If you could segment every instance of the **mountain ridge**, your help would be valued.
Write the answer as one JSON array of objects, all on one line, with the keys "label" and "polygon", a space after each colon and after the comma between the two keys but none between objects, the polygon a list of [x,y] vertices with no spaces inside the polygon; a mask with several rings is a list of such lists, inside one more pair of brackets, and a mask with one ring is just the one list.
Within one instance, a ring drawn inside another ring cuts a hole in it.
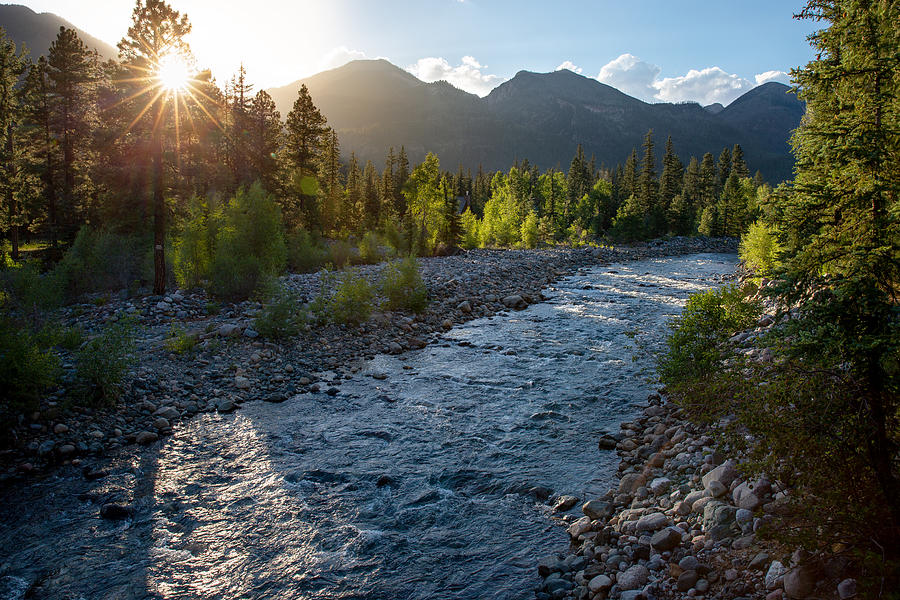
[{"label": "mountain ridge", "polygon": [[78,35],[89,49],[96,50],[102,59],[117,59],[118,53],[116,48],[82,30],[59,16],[48,12],[38,13],[26,6],[14,4],[0,4],[0,25],[5,31],[8,37],[16,42],[17,46],[24,42],[32,58],[47,54],[51,44],[56,38],[61,26],[76,30]]}]

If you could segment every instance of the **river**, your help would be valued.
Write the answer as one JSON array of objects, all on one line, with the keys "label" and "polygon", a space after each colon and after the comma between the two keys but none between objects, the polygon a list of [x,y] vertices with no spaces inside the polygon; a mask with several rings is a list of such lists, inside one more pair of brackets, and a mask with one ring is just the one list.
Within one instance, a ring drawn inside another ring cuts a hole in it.
[{"label": "river", "polygon": [[[72,468],[0,495],[0,599],[50,598],[69,599],[216,598],[533,599],[538,558],[567,546],[567,535],[553,517],[545,494],[570,494],[585,499],[602,495],[613,481],[618,463],[614,452],[599,452],[596,445],[598,434],[634,417],[652,386],[653,353],[661,347],[668,317],[678,313],[690,293],[720,284],[737,266],[733,254],[694,254],[587,268],[545,290],[548,300],[522,311],[472,321],[449,330],[437,344],[398,356],[379,355],[354,377],[329,383],[332,373],[318,374],[337,393],[298,395],[279,405],[251,401],[235,414],[204,413],[180,425],[158,444],[109,461],[107,478],[87,482]],[[99,505],[112,500],[133,506],[134,517],[114,522],[99,518]]]}]

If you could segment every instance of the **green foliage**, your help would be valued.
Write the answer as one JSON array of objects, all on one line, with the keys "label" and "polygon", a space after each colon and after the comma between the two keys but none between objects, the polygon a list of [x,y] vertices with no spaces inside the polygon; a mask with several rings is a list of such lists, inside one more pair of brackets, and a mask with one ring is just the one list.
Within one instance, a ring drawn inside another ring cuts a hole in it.
[{"label": "green foliage", "polygon": [[328,262],[330,263],[336,268],[340,269],[348,265],[353,254],[353,248],[346,242],[342,240],[337,240],[328,246]]},{"label": "green foliage", "polygon": [[537,215],[532,210],[526,217],[521,226],[520,236],[522,245],[526,248],[532,249],[537,247],[539,240],[539,232]]},{"label": "green foliage", "polygon": [[107,404],[114,404],[122,392],[124,380],[130,369],[137,359],[135,355],[137,324],[133,318],[127,317],[107,325],[94,337],[86,342],[76,354],[76,372],[85,398],[92,402]]},{"label": "green foliage", "polygon": [[190,203],[188,215],[175,230],[173,245],[173,265],[176,282],[182,288],[188,289],[200,286],[202,282],[209,279],[218,223],[218,215],[213,212],[205,201],[195,197]]},{"label": "green foliage", "polygon": [[54,274],[70,299],[86,293],[123,289],[127,289],[133,281],[146,279],[144,262],[150,243],[147,237],[125,235],[105,230],[96,230],[84,225],[78,233],[74,242],[55,269]]},{"label": "green foliage", "polygon": [[33,336],[39,347],[44,348],[58,347],[71,352],[76,350],[80,347],[84,340],[84,331],[79,327],[68,327],[64,326],[57,321],[50,320],[44,324],[42,328]]},{"label": "green foliage", "polygon": [[60,372],[59,357],[40,342],[47,341],[35,336],[27,328],[3,315],[0,319],[0,421],[12,421],[17,414],[34,410],[37,406],[40,393],[57,382]]},{"label": "green foliage", "polygon": [[781,266],[778,256],[781,251],[777,238],[777,230],[767,225],[763,221],[759,220],[749,226],[747,233],[742,236],[739,249],[739,256],[747,268],[761,276],[768,276]]},{"label": "green foliage", "polygon": [[224,211],[221,225],[216,235],[215,251],[211,271],[211,291],[218,296],[231,299],[241,299],[249,297],[268,277],[276,276],[283,271],[287,258],[287,249],[285,244],[280,209],[258,183],[246,190],[240,189]]},{"label": "green foliage", "polygon": [[612,222],[612,228],[609,233],[613,238],[624,241],[632,241],[640,239],[644,236],[644,216],[637,196],[631,195],[619,208]]},{"label": "green foliage", "polygon": [[291,270],[298,273],[305,273],[316,272],[329,262],[328,249],[317,243],[307,231],[301,230],[288,235],[288,263]]},{"label": "green foliage", "polygon": [[347,270],[339,279],[337,286],[326,306],[330,321],[341,324],[358,324],[367,320],[371,314],[373,307],[374,291],[365,279]]},{"label": "green foliage", "polygon": [[461,227],[463,233],[461,243],[462,247],[466,249],[472,249],[478,247],[480,242],[480,221],[472,212],[468,207],[461,216]]},{"label": "green foliage", "polygon": [[755,323],[762,309],[758,303],[746,301],[740,289],[732,284],[721,288],[691,295],[681,315],[672,319],[669,325],[670,333],[667,339],[667,349],[659,359],[658,372],[663,383],[676,391],[687,384],[710,377],[718,368],[725,355],[724,343],[734,333]]},{"label": "green foliage", "polygon": [[193,352],[198,342],[198,336],[195,334],[188,334],[182,325],[173,323],[170,328],[164,343],[164,348],[169,352],[180,355],[184,355]]},{"label": "green foliage", "polygon": [[379,237],[375,232],[367,232],[363,237],[358,246],[360,261],[365,264],[373,264],[381,262],[384,258]]},{"label": "green foliage", "polygon": [[275,285],[268,292],[268,297],[263,308],[254,320],[254,329],[264,337],[271,339],[286,339],[299,334],[306,320],[306,316],[301,307],[300,296],[295,292],[291,291],[282,285]]},{"label": "green foliage", "polygon": [[426,307],[428,294],[427,289],[422,279],[416,259],[412,256],[398,262],[393,262],[386,265],[382,275],[381,292],[386,299],[384,305],[387,310],[407,310],[415,312],[422,312]]},{"label": "green foliage", "polygon": [[22,315],[27,315],[36,321],[41,313],[55,309],[61,306],[64,298],[63,287],[58,274],[54,273],[41,274],[37,261],[29,261],[0,270],[0,285],[4,305]]}]

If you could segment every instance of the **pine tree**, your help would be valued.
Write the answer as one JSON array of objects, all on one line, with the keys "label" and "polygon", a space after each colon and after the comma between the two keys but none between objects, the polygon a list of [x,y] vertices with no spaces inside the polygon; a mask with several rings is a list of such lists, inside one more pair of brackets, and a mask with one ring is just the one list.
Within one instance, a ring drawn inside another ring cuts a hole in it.
[{"label": "pine tree", "polygon": [[46,57],[42,56],[29,67],[22,91],[23,120],[26,128],[27,144],[30,149],[27,168],[41,183],[40,195],[46,203],[48,229],[51,245],[54,250],[58,249],[59,233],[59,223],[57,211],[57,193],[55,179],[56,147],[51,131],[51,96]]},{"label": "pine tree", "polygon": [[277,187],[278,167],[276,158],[279,147],[282,128],[281,117],[271,96],[263,90],[259,90],[251,101],[248,115],[249,129],[248,151],[251,168],[250,180],[260,180],[268,192],[275,192]]},{"label": "pine tree", "polygon": [[[290,175],[299,205],[299,219],[307,228],[316,229],[321,227],[316,204],[318,187],[317,177],[319,164],[327,130],[325,118],[314,104],[307,88],[304,83],[298,92],[298,97],[287,117],[284,134],[283,149],[286,166],[290,171]],[[289,222],[297,219],[289,218]]]},{"label": "pine tree", "polygon": [[26,53],[24,49],[17,54],[15,42],[6,37],[4,30],[0,27],[0,141],[0,155],[3,173],[3,178],[0,182],[0,191],[7,215],[7,224],[9,228],[13,260],[19,260],[19,210],[20,162],[17,153],[18,127],[21,116],[17,89],[19,79],[26,70]]},{"label": "pine tree", "polygon": [[381,222],[382,217],[381,212],[381,202],[378,189],[379,185],[375,168],[371,161],[367,161],[365,167],[363,174],[363,208],[361,216],[361,224],[364,231],[375,231]]},{"label": "pine tree", "polygon": [[732,170],[738,177],[742,179],[750,177],[750,173],[744,158],[743,149],[739,144],[735,144],[731,152],[732,162]]},{"label": "pine tree", "polygon": [[644,154],[638,184],[638,191],[636,195],[639,209],[644,214],[645,235],[656,236],[664,233],[665,225],[665,213],[661,209],[659,197],[659,183],[656,176],[656,168],[654,152],[655,145],[652,138],[652,129],[647,132],[643,146]]},{"label": "pine tree", "polygon": [[[129,74],[128,83],[138,88],[138,93],[154,95],[161,85],[154,77],[160,61],[166,54],[173,53],[189,56],[190,50],[184,38],[192,31],[187,15],[182,15],[162,0],[137,0],[132,16],[132,23],[125,38],[118,44],[121,59]],[[152,188],[154,223],[154,294],[164,294],[166,286],[166,263],[164,253],[166,238],[166,216],[163,157],[164,141],[163,135],[164,125],[159,122],[165,114],[165,97],[160,94],[151,103],[139,108],[133,123],[143,118],[151,118],[155,121],[144,129],[151,131],[152,165]]]},{"label": "pine tree", "polygon": [[624,192],[624,197],[627,198],[638,193],[639,188],[638,183],[637,151],[633,148],[632,152],[626,160],[624,170],[623,184]]},{"label": "pine tree", "polygon": [[320,187],[320,205],[319,214],[321,219],[322,231],[327,232],[339,230],[340,225],[339,218],[344,192],[340,158],[340,145],[335,131],[329,128],[323,136],[323,144],[319,163],[318,172]]},{"label": "pine tree", "polygon": [[684,178],[684,167],[674,151],[671,135],[667,139],[663,161],[663,169],[660,181],[660,201],[661,209],[664,214],[668,215],[670,211],[673,199],[680,193]]},{"label": "pine tree", "polygon": [[363,177],[355,153],[351,153],[350,160],[347,169],[347,182],[339,219],[341,230],[354,233],[358,235],[363,234],[362,219],[364,207],[363,188]]},{"label": "pine tree", "polygon": [[721,193],[728,178],[731,172],[732,166],[732,158],[730,150],[726,147],[722,151],[719,156],[716,175],[716,193],[717,197]]},{"label": "pine tree", "polygon": [[61,178],[60,203],[57,213],[58,222],[67,237],[73,236],[84,217],[90,192],[85,188],[88,181],[88,171],[90,164],[89,147],[91,140],[91,130],[94,123],[95,85],[97,78],[97,63],[96,52],[90,52],[74,30],[61,27],[57,38],[50,46],[47,63],[47,75],[49,80],[50,106],[50,124],[53,137],[59,145],[59,169]]},{"label": "pine tree", "polygon": [[230,85],[226,87],[227,115],[227,135],[229,154],[229,160],[236,187],[248,187],[256,179],[253,167],[254,155],[251,146],[251,125],[252,95],[253,86],[247,80],[245,67],[241,63],[237,74],[231,78]]}]

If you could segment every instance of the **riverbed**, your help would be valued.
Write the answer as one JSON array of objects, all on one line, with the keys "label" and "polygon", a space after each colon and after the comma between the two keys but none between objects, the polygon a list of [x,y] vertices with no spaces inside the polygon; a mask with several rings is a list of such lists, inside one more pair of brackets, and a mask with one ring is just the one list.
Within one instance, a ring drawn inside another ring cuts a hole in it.
[{"label": "riverbed", "polygon": [[[603,494],[616,477],[616,455],[597,452],[598,434],[632,418],[653,388],[653,356],[664,340],[667,319],[679,311],[689,294],[721,283],[737,266],[734,255],[697,254],[651,259],[588,268],[545,289],[547,300],[524,310],[478,319],[456,326],[426,348],[398,355],[378,355],[349,379],[330,372],[316,373],[322,392],[297,394],[280,404],[249,402],[236,414],[203,413],[176,426],[172,434],[149,448],[133,449],[107,464],[107,476],[88,482],[72,468],[2,494],[0,545],[0,598],[81,598],[533,598],[538,558],[567,544],[568,537],[550,508],[553,496],[570,494],[586,500]],[[132,515],[120,520],[100,519],[99,506],[111,502],[127,507]]]}]

